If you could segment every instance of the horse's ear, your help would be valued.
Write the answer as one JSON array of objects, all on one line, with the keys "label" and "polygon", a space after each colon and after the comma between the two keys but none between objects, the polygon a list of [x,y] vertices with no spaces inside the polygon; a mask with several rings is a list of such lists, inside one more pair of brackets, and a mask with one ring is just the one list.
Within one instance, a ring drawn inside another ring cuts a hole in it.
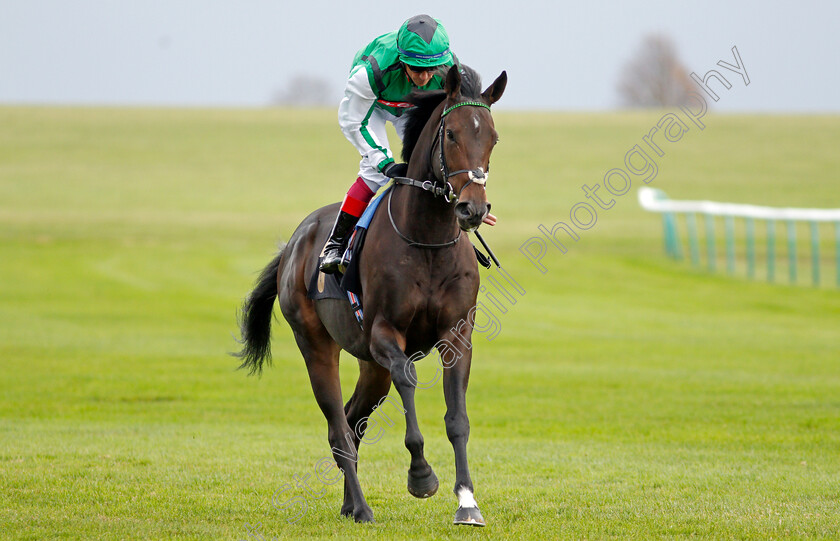
[{"label": "horse's ear", "polygon": [[446,77],[444,89],[448,97],[453,100],[456,100],[460,94],[461,82],[461,75],[457,65],[454,65],[449,69]]},{"label": "horse's ear", "polygon": [[506,71],[502,71],[495,81],[482,93],[482,96],[489,106],[491,105],[499,100],[505,90],[507,79]]}]

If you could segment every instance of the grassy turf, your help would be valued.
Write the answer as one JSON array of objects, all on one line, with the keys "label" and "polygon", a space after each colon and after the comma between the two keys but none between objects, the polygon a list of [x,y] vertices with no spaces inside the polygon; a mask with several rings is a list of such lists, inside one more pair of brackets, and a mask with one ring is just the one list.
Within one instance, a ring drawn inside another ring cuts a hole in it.
[{"label": "grassy turf", "polygon": [[[312,485],[323,491],[297,523],[270,505],[272,492],[309,472],[328,451],[325,422],[312,397],[304,367],[285,324],[275,325],[274,366],[260,379],[246,377],[226,353],[235,349],[235,310],[275,248],[310,210],[339,199],[355,173],[356,154],[337,129],[333,111],[239,111],[0,108],[0,493],[0,536],[13,539],[96,538],[244,539],[255,524],[265,538],[367,537],[374,538],[836,538],[840,529],[840,293],[831,286],[831,251],[824,253],[827,274],[821,288],[779,286],[710,274],[664,258],[659,218],[640,211],[634,197],[640,181],[562,254],[551,248],[542,275],[517,249],[543,225],[568,220],[569,208],[585,198],[580,186],[599,182],[664,114],[495,114],[502,141],[494,154],[489,194],[501,223],[484,234],[526,294],[500,318],[501,332],[492,342],[478,333],[470,388],[471,468],[486,529],[452,527],[454,466],[442,419],[444,409],[441,386],[418,391],[417,402],[428,457],[441,480],[441,492],[431,500],[414,500],[404,488],[408,459],[401,422],[386,428],[382,441],[361,450],[360,479],[378,523],[360,526],[339,517],[341,486]],[[838,207],[840,117],[707,116],[705,130],[691,129],[680,142],[667,144],[654,185],[677,199],[705,199],[803,207]],[[345,397],[352,388],[357,369],[350,358],[341,367]],[[421,377],[432,374],[432,359],[420,363]]]}]

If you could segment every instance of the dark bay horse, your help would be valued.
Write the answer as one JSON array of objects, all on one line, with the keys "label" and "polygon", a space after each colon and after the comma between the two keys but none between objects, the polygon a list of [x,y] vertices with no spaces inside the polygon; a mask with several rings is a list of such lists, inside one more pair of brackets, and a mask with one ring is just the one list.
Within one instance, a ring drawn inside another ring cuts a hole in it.
[{"label": "dark bay horse", "polygon": [[[471,362],[471,334],[480,279],[474,250],[465,233],[478,227],[490,210],[485,189],[491,152],[498,138],[489,107],[502,96],[507,80],[505,71],[482,93],[478,74],[465,66],[448,70],[444,90],[417,92],[407,99],[413,103],[404,137],[403,157],[409,164],[407,177],[396,183],[369,227],[359,265],[364,301],[364,320],[360,329],[348,302],[330,299],[312,301],[306,290],[339,207],[336,203],[313,212],[299,226],[275,259],[263,270],[241,313],[242,351],[237,354],[251,373],[260,372],[265,359],[270,360],[270,329],[275,296],[303,355],[316,400],[328,422],[328,439],[336,464],[344,473],[344,500],[340,513],[361,522],[374,520],[358,480],[356,465],[359,445],[367,427],[367,418],[388,394],[392,382],[401,398],[406,420],[405,446],[411,454],[407,490],[416,497],[429,497],[437,491],[438,480],[424,456],[424,442],[416,417],[414,395],[417,382],[413,360],[437,347],[442,359],[454,359],[458,362],[443,363],[443,385],[446,407],[445,422],[447,435],[454,449],[456,473],[454,491],[459,501],[455,524],[485,524],[475,500],[466,451],[469,429],[465,400]],[[341,349],[358,358],[360,373],[353,395],[343,406],[338,370]]]}]

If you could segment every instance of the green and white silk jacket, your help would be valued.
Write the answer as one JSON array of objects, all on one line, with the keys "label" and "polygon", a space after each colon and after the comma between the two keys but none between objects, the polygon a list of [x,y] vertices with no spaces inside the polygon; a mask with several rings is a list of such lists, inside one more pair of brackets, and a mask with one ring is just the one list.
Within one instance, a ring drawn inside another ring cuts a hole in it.
[{"label": "green and white silk jacket", "polygon": [[[363,156],[369,156],[380,171],[394,161],[387,142],[379,140],[373,130],[369,129],[370,122],[389,120],[393,121],[401,116],[411,105],[402,100],[416,87],[405,74],[397,49],[397,32],[392,32],[378,37],[356,54],[345,89],[345,94],[340,104],[338,114],[340,127],[345,135]],[[445,75],[448,67],[458,61],[452,54],[452,61],[442,65],[440,70],[422,90],[443,89]],[[382,113],[374,115],[375,111]]]}]

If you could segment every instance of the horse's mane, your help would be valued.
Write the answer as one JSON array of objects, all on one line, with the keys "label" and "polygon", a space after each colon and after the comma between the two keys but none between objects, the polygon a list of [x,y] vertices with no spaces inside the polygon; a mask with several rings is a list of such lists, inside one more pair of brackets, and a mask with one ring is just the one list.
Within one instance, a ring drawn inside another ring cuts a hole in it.
[{"label": "horse's mane", "polygon": [[[410,103],[414,106],[406,112],[407,117],[405,125],[403,137],[402,158],[404,162],[408,163],[419,139],[420,135],[435,109],[444,100],[446,95],[444,90],[415,90],[405,98],[406,102]],[[462,64],[459,66],[461,73],[461,96],[468,99],[479,99],[481,92],[481,77],[474,69]]]}]

